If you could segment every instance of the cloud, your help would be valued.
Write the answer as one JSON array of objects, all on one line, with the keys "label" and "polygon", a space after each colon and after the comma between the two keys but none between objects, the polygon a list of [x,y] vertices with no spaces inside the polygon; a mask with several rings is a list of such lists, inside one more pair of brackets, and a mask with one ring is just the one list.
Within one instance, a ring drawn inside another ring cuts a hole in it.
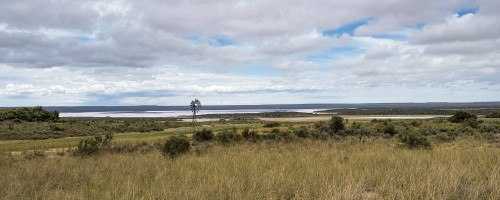
[{"label": "cloud", "polygon": [[[207,1],[112,0],[79,2],[66,0],[12,1],[0,0],[0,100],[6,104],[78,104],[85,102],[97,105],[181,103],[199,95],[208,98],[210,103],[280,103],[331,102],[327,97],[335,97],[334,101],[383,101],[394,90],[402,93],[395,99],[404,100],[404,90],[419,90],[423,95],[426,87],[433,93],[455,90],[470,95],[461,99],[473,99],[474,87],[498,89],[500,70],[500,28],[496,25],[500,18],[498,1],[491,0],[411,1],[397,1],[387,0],[368,2],[360,0],[346,1],[319,0],[315,1],[285,0],[253,1],[231,1],[227,0]],[[487,98],[494,99],[499,95],[490,94]],[[22,101],[13,101],[14,97],[26,99]],[[449,94],[451,100],[461,97]],[[424,99],[421,95],[413,97],[417,99]]]},{"label": "cloud", "polygon": [[498,39],[500,34],[500,28],[497,24],[499,18],[494,18],[477,14],[470,13],[460,17],[456,14],[449,16],[444,23],[430,24],[424,27],[421,32],[417,33],[414,38],[414,42],[420,44],[451,42],[462,42],[483,40]]}]

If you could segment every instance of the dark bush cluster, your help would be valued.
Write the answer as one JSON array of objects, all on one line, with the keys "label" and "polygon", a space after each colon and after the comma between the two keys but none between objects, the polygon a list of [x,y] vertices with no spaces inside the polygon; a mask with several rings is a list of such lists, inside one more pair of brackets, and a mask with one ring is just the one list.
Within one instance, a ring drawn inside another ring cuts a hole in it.
[{"label": "dark bush cluster", "polygon": [[253,140],[255,143],[259,138],[260,140],[260,135],[254,130],[250,130],[248,127],[246,128],[242,131],[242,136],[243,138]]},{"label": "dark bush cluster", "polygon": [[214,137],[214,135],[212,131],[210,130],[204,129],[201,131],[197,131],[199,132],[194,133],[193,138],[194,140],[199,141],[209,141],[213,139]]},{"label": "dark bush cluster", "polygon": [[279,127],[281,124],[278,122],[268,122],[270,123],[266,123],[263,127],[268,128]]},{"label": "dark bush cluster", "polygon": [[4,109],[0,110],[0,121],[7,120],[14,120],[32,122],[38,122],[55,121],[59,120],[59,111],[55,110],[56,111],[49,111],[44,109],[40,106],[37,106],[32,108],[28,107],[14,108]]},{"label": "dark bush cluster", "polygon": [[165,142],[162,147],[162,152],[167,156],[171,157],[172,159],[184,153],[185,153],[189,152],[190,148],[190,143],[188,138],[184,136],[172,136],[168,138],[167,138]]},{"label": "dark bush cluster", "polygon": [[342,117],[338,116],[335,116],[331,118],[330,123],[330,129],[335,133],[341,132],[340,131],[345,129],[344,119]]},{"label": "dark bush cluster", "polygon": [[226,144],[232,142],[239,141],[242,139],[242,135],[238,134],[236,129],[232,129],[234,130],[225,130],[221,132],[216,135],[217,141],[222,142],[220,143]]},{"label": "dark bush cluster", "polygon": [[474,114],[470,113],[466,111],[460,110],[457,111],[456,110],[452,117],[451,117],[447,120],[453,123],[461,123],[467,120],[477,120],[477,116]]}]

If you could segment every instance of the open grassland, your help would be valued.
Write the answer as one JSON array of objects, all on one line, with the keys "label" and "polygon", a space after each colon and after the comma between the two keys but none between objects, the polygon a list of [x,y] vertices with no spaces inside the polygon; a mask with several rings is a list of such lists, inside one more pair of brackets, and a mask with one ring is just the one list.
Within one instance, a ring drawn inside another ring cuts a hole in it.
[{"label": "open grassland", "polygon": [[[52,122],[25,122],[5,121],[0,124],[1,134],[5,134],[0,143],[0,199],[500,199],[500,119],[479,119],[475,115],[458,123],[446,118],[428,119],[373,119],[323,116],[319,119],[295,118],[279,118],[263,120],[248,119],[226,120],[196,123],[198,132],[194,133],[190,122],[168,122],[155,119],[132,119],[128,120],[108,119],[92,120],[86,119]],[[169,144],[167,138],[185,142],[191,149],[175,158],[162,153]],[[102,137],[113,135],[111,142],[103,142]],[[33,140],[33,138],[53,138],[43,140]],[[16,140],[5,139],[11,137],[22,139]],[[37,132],[38,127],[46,132]],[[58,133],[56,138],[51,133]]]},{"label": "open grassland", "polygon": [[472,139],[461,139],[453,142],[437,144],[432,150],[398,148],[392,140],[379,139],[362,143],[353,136],[339,140],[299,140],[286,143],[277,141],[265,141],[256,143],[242,142],[225,145],[213,145],[201,143],[188,153],[175,159],[166,158],[158,151],[113,154],[103,153],[88,157],[65,157],[22,159],[5,159],[0,162],[0,199],[209,199],[500,199],[500,148],[494,144]]},{"label": "open grassland", "polygon": [[[14,151],[41,150],[44,150],[56,148],[68,148],[75,147],[81,139],[85,138],[87,137],[67,137],[63,138],[38,140],[0,140],[0,153],[8,153]],[[188,125],[184,127],[166,129],[163,131],[141,132],[135,132],[115,134],[113,140],[115,144],[135,144],[145,142],[150,143],[159,140],[164,139],[170,135],[177,134],[183,134],[190,135],[194,130]],[[201,127],[197,127],[198,131],[201,128],[208,128],[214,131],[221,131],[229,129],[233,127],[240,129],[247,127],[254,129],[262,128],[262,124],[230,124],[216,123],[218,124],[204,125]]]}]

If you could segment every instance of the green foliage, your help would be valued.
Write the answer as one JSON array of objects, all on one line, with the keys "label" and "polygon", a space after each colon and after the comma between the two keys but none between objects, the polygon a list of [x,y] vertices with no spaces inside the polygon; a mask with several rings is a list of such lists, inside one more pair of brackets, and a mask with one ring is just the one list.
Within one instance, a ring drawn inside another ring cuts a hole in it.
[{"label": "green foliage", "polygon": [[448,133],[443,132],[438,134],[437,133],[436,138],[437,140],[442,142],[446,142],[453,141],[455,138],[455,136],[453,135],[448,134]]},{"label": "green foliage", "polygon": [[468,118],[464,120],[463,123],[466,126],[468,126],[472,128],[477,128],[479,126],[480,122],[481,121],[479,121],[475,118]]},{"label": "green foliage", "polygon": [[301,138],[306,138],[310,135],[309,131],[310,132],[306,126],[301,126],[300,128],[294,131],[295,135]]},{"label": "green foliage", "polygon": [[49,111],[44,109],[40,106],[37,106],[32,108],[28,107],[15,108],[5,109],[0,110],[0,121],[7,120],[15,120],[31,122],[38,122],[55,121],[59,120],[59,111],[55,110],[56,111]]},{"label": "green foliage", "polygon": [[270,123],[266,123],[263,127],[268,128],[279,127],[281,124],[278,122],[268,122]]},{"label": "green foliage", "polygon": [[253,130],[250,130],[248,127],[246,128],[242,131],[242,137],[246,139],[251,139],[255,142],[256,141],[260,138],[260,135],[258,135],[257,131]]},{"label": "green foliage", "polygon": [[225,144],[235,141],[239,141],[242,139],[242,135],[238,134],[237,132],[233,130],[229,131],[230,130],[224,130],[224,131],[217,134],[216,137],[218,141]]},{"label": "green foliage", "polygon": [[401,142],[407,147],[411,149],[416,148],[422,148],[429,149],[431,148],[431,144],[429,140],[426,137],[412,132],[406,135],[399,135],[400,142]]},{"label": "green foliage", "polygon": [[189,152],[190,148],[191,148],[190,143],[188,138],[184,136],[174,136],[167,138],[161,149],[163,153],[165,156],[169,156],[173,159],[181,154]]},{"label": "green foliage", "polygon": [[391,123],[390,123],[386,125],[384,129],[384,133],[393,136],[398,133],[396,129],[395,130],[395,126]]},{"label": "green foliage", "polygon": [[197,141],[209,141],[213,139],[214,135],[212,131],[210,130],[204,129],[201,131],[196,132],[193,136],[193,139]]},{"label": "green foliage", "polygon": [[496,111],[494,111],[490,113],[485,116],[487,118],[500,118],[500,110]]},{"label": "green foliage", "polygon": [[75,155],[84,156],[85,156],[97,153],[104,148],[108,148],[113,137],[112,134],[109,133],[104,135],[97,135],[92,138],[88,138],[80,140],[77,148],[74,153]]},{"label": "green foliage", "polygon": [[242,137],[247,138],[251,137],[250,136],[250,131],[248,127],[246,127],[242,132]]},{"label": "green foliage", "polygon": [[330,121],[330,129],[335,133],[341,132],[340,131],[345,129],[344,119],[342,117],[338,116],[333,116]]},{"label": "green foliage", "polygon": [[458,110],[457,112],[456,110],[452,117],[451,117],[447,120],[453,123],[461,123],[468,119],[478,120],[476,115],[463,110]]},{"label": "green foliage", "polygon": [[173,128],[183,126],[191,126],[187,123],[177,122],[168,122],[166,118],[159,119],[151,118],[135,118],[131,119],[127,118],[72,118],[69,120],[62,118],[55,122],[16,122],[17,119],[13,121],[6,121],[0,122],[0,131],[4,130],[0,136],[0,140],[34,140],[51,139],[67,137],[73,137],[92,136],[96,133],[115,133],[138,132],[162,131],[168,128]]}]

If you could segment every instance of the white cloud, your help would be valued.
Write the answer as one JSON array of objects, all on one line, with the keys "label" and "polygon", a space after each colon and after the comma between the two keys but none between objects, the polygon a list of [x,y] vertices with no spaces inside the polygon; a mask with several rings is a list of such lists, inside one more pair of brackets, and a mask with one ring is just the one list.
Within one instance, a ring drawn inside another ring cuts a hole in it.
[{"label": "white cloud", "polygon": [[[89,102],[95,104],[180,104],[193,96],[202,95],[212,104],[296,103],[355,101],[362,102],[390,100],[384,92],[399,91],[394,100],[405,100],[406,90],[420,90],[413,98],[424,100],[425,88],[429,88],[429,94],[452,90],[467,97],[449,94],[450,99],[474,99],[473,90],[479,87],[492,91],[498,89],[500,70],[500,28],[496,25],[500,18],[498,1],[491,0],[411,1],[326,1],[275,0],[263,1],[231,1],[227,0],[209,1],[169,1],[149,0],[141,1],[119,0],[81,2],[65,0],[44,1],[0,1],[0,100],[7,105],[27,104],[68,105]],[[342,33],[332,37],[324,35],[322,31],[333,30],[363,20],[368,23],[357,28],[352,35]],[[457,10],[477,8],[477,13],[458,17]],[[446,99],[446,95],[430,95],[429,102],[433,97]],[[498,95],[491,94],[484,98],[495,99]],[[25,97],[21,102],[12,99]]]},{"label": "white cloud", "polygon": [[500,36],[500,28],[497,24],[498,22],[498,18],[494,18],[478,14],[476,15],[471,13],[460,17],[456,14],[447,17],[446,23],[430,24],[424,27],[421,32],[417,33],[414,38],[414,42],[422,44],[431,43],[476,41],[481,40],[498,39]]}]

